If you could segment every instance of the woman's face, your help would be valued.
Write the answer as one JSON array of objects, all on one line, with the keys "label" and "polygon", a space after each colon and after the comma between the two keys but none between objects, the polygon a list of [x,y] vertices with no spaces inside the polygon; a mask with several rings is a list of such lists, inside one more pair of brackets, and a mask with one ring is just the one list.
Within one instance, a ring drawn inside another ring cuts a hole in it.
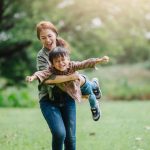
[{"label": "woman's face", "polygon": [[43,29],[40,33],[40,41],[42,42],[43,46],[49,50],[51,50],[56,47],[56,33],[49,29]]}]

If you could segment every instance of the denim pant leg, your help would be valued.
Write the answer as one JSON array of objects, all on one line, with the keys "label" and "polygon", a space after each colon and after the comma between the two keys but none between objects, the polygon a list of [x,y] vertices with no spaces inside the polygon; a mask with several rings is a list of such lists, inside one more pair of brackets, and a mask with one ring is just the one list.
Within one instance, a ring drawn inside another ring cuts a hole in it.
[{"label": "denim pant leg", "polygon": [[62,116],[64,123],[66,131],[65,145],[64,146],[65,150],[76,150],[76,109],[75,100],[73,100],[68,94],[64,107],[62,109]]},{"label": "denim pant leg", "polygon": [[51,131],[52,135],[52,150],[61,150],[63,149],[63,145],[66,135],[64,124],[63,120],[62,119],[60,109],[57,107],[52,103],[50,101],[48,98],[42,98],[40,101],[40,107],[43,115]]},{"label": "denim pant leg", "polygon": [[97,84],[96,84],[93,82],[89,81],[92,89],[93,90],[97,89]]},{"label": "denim pant leg", "polygon": [[90,81],[86,79],[86,83],[85,81],[84,85],[81,86],[81,89],[82,95],[89,95],[89,99],[90,107],[92,108],[96,107],[97,103],[96,102],[96,98],[95,94],[94,94],[92,89],[94,88]]},{"label": "denim pant leg", "polygon": [[[76,113],[75,102],[72,104],[65,105],[68,103],[60,106],[53,104],[48,98],[44,98],[40,100],[40,104],[41,110],[45,119],[47,122],[52,134],[52,150],[62,150],[64,142],[65,142],[66,148],[67,146],[66,150],[75,150],[76,141],[75,137],[76,127]],[[68,132],[69,130],[71,134],[72,132],[72,136],[69,136]],[[66,141],[67,138],[68,143],[71,143],[67,145],[65,141]],[[70,122],[70,125],[69,123],[67,124],[66,122]],[[65,116],[64,114],[69,114]],[[75,138],[72,138],[73,137]]]}]

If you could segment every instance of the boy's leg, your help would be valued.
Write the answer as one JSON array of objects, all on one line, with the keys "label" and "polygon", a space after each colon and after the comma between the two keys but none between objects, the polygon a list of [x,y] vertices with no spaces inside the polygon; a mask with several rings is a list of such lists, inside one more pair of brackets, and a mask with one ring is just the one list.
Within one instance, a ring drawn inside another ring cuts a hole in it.
[{"label": "boy's leg", "polygon": [[100,99],[102,95],[102,94],[99,83],[98,78],[93,78],[91,82],[93,92],[95,95],[97,100],[101,100]]},{"label": "boy's leg", "polygon": [[[94,94],[89,95],[89,102],[92,102],[94,100],[94,107],[91,107],[92,116],[94,121],[98,121],[101,116],[101,110],[100,109],[99,101],[96,98]],[[90,106],[91,106],[91,103],[90,103]],[[95,98],[94,97],[95,97]],[[94,98],[94,99],[93,98]]]},{"label": "boy's leg", "polygon": [[86,81],[82,87],[81,86],[81,91],[83,95],[89,95],[89,101],[91,108],[93,119],[94,120],[96,121],[99,120],[101,113],[98,100],[96,98],[95,94],[94,94],[92,89],[91,82],[86,80]]}]

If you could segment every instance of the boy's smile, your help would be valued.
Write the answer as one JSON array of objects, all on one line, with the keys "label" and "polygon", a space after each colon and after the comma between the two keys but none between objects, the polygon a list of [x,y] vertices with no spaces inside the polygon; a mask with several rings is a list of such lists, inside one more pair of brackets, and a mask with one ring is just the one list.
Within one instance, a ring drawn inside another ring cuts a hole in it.
[{"label": "boy's smile", "polygon": [[70,60],[67,56],[62,56],[64,57],[60,56],[58,57],[53,59],[53,64],[52,64],[54,68],[60,71],[66,71],[68,69]]}]

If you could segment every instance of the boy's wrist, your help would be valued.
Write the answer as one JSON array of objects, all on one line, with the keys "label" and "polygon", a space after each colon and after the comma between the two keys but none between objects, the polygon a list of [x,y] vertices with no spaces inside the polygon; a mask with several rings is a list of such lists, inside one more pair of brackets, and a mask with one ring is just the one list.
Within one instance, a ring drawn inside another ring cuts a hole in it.
[{"label": "boy's wrist", "polygon": [[39,78],[34,74],[31,76],[33,80],[37,80]]}]

